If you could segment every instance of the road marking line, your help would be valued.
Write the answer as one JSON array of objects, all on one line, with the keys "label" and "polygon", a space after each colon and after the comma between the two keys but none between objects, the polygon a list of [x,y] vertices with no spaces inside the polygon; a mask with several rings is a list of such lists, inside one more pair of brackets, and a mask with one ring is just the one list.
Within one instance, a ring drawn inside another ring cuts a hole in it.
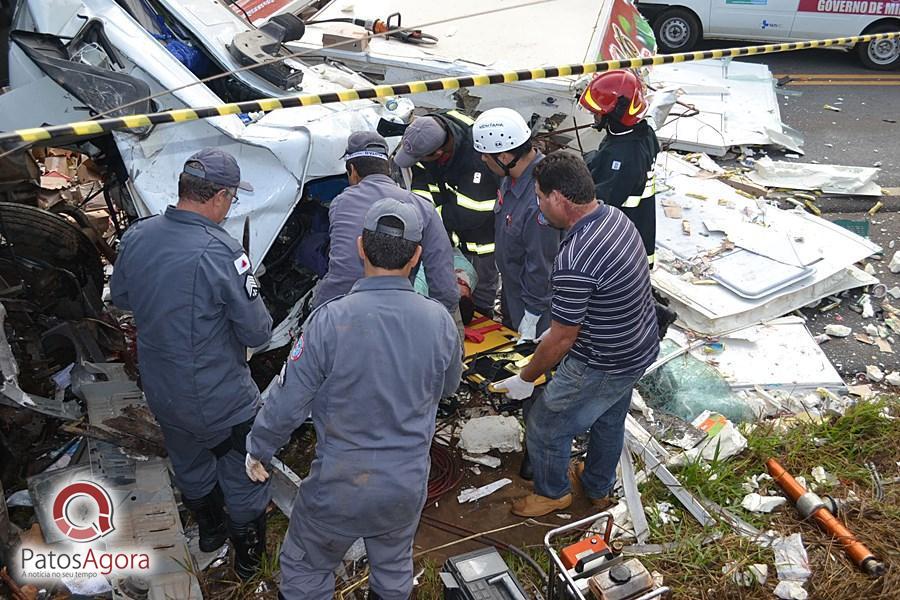
[{"label": "road marking line", "polygon": [[900,80],[890,81],[810,81],[797,80],[788,82],[786,85],[795,86],[843,86],[847,87],[862,86],[900,86]]}]

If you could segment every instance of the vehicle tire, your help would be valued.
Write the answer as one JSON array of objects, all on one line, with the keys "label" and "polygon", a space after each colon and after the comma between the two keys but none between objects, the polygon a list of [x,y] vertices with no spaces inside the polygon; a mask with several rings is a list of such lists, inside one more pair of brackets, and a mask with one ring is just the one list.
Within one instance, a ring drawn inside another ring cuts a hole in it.
[{"label": "vehicle tire", "polygon": [[685,52],[691,50],[701,38],[702,29],[699,19],[690,11],[683,8],[676,7],[665,10],[654,21],[653,28],[658,47],[659,53],[672,53]]},{"label": "vehicle tire", "polygon": [[[857,44],[858,57],[866,68],[877,70],[888,70],[900,67],[900,39],[887,39]],[[898,27],[889,23],[882,23],[864,32],[864,34],[872,34],[897,31]]]},{"label": "vehicle tire", "polygon": [[[86,235],[73,223],[63,217],[38,208],[22,204],[0,202],[0,234],[4,238],[0,253],[0,278],[8,282],[17,282],[24,276],[26,286],[34,294],[29,299],[60,318],[75,319],[91,316],[89,310],[81,305],[85,299],[90,305],[99,306],[104,280],[103,267],[98,250]],[[37,268],[30,270],[15,266],[17,261],[25,261]],[[41,274],[40,265],[49,267],[45,274]],[[64,272],[72,275],[56,276]],[[66,279],[74,275],[74,280]],[[72,289],[77,285],[80,289]]]}]

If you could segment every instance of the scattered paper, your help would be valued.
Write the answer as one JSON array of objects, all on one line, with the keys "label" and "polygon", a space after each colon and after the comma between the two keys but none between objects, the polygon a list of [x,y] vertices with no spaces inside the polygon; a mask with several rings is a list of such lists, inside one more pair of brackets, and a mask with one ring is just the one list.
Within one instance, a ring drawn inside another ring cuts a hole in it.
[{"label": "scattered paper", "polygon": [[814,480],[818,483],[827,486],[832,487],[838,483],[838,480],[836,476],[826,471],[823,466],[818,466],[811,469],[811,474]]},{"label": "scattered paper", "polygon": [[789,536],[776,539],[772,542],[772,546],[775,558],[775,565],[779,580],[784,581],[804,581],[810,577],[811,573],[809,566],[808,557],[800,534],[796,533]]},{"label": "scattered paper", "polygon": [[753,492],[744,497],[740,505],[746,510],[757,513],[769,513],[786,502],[786,498],[779,496],[762,496],[757,493]]},{"label": "scattered paper", "polygon": [[740,569],[737,562],[731,561],[722,567],[723,574],[731,574],[731,578],[734,583],[741,587],[750,587],[754,585],[764,585],[767,579],[768,573],[768,566],[764,564],[751,564],[745,569]]},{"label": "scattered paper", "polygon": [[774,594],[779,598],[786,600],[806,600],[808,597],[808,593],[803,587],[803,582],[793,581],[780,581],[774,590]]},{"label": "scattered paper", "polygon": [[468,488],[461,491],[458,496],[458,502],[463,503],[472,502],[489,495],[513,482],[509,478],[504,478],[492,483],[476,488]]}]

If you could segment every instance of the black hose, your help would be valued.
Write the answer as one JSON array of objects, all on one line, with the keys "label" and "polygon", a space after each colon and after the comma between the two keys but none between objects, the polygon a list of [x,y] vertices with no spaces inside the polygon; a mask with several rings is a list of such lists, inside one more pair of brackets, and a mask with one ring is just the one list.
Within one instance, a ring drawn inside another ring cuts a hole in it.
[{"label": "black hose", "polygon": [[423,514],[420,520],[433,527],[454,535],[461,537],[473,535],[478,535],[473,540],[488,546],[496,547],[499,550],[508,551],[518,556],[536,572],[544,585],[548,584],[548,578],[546,573],[536,561],[524,551],[517,547],[485,534],[479,534],[476,532],[455,524],[448,523],[439,519]]}]

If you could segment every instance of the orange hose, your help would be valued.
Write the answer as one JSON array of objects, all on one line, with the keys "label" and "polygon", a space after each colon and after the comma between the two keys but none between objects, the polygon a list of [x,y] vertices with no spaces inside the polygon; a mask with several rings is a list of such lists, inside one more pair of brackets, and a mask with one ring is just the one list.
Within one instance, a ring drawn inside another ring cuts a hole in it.
[{"label": "orange hose", "polygon": [[[822,505],[813,510],[810,516],[817,521],[824,530],[834,536],[854,563],[861,569],[874,576],[880,576],[884,570],[884,566],[865,545],[858,541],[850,531]],[[769,459],[766,464],[769,473],[795,505],[800,497],[807,493],[806,489],[802,486],[774,459]]]}]

